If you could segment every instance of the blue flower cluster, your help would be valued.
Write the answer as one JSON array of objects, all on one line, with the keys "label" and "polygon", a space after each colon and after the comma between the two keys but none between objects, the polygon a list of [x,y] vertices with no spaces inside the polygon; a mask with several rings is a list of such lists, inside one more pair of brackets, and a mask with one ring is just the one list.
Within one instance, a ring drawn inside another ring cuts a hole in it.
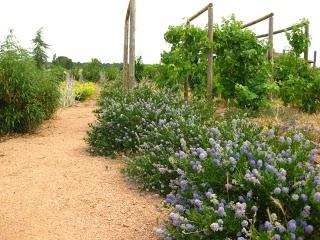
[{"label": "blue flower cluster", "polygon": [[[171,180],[170,186],[172,190],[166,197],[165,202],[172,210],[167,224],[161,235],[165,239],[235,239],[239,240],[252,239],[270,239],[274,240],[287,239],[320,239],[320,167],[316,164],[317,152],[316,147],[301,133],[292,131],[284,133],[274,129],[262,129],[251,123],[245,118],[237,118],[229,121],[216,122],[214,128],[209,129],[208,133],[209,137],[208,144],[206,148],[199,144],[198,148],[180,149],[175,156],[178,163],[177,178]],[[170,218],[171,214],[178,214],[183,221],[173,224]],[[185,224],[191,224],[191,228],[185,228]]]}]

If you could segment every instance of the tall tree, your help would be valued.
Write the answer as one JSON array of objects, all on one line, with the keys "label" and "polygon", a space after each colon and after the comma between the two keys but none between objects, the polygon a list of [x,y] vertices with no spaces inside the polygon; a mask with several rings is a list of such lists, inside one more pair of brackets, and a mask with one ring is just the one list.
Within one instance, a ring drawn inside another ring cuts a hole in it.
[{"label": "tall tree", "polygon": [[42,33],[43,28],[40,28],[36,33],[36,34],[33,40],[32,38],[33,45],[34,43],[33,54],[34,60],[35,60],[38,67],[40,68],[44,68],[47,62],[48,55],[47,57],[46,51],[49,47],[49,45],[48,44],[44,42],[43,38]]}]

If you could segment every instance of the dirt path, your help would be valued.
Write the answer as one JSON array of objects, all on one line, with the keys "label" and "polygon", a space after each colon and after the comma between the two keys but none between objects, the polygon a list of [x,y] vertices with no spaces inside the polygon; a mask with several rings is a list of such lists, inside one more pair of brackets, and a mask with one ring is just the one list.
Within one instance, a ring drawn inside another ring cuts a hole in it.
[{"label": "dirt path", "polygon": [[165,214],[158,209],[161,204],[159,199],[153,196],[143,194],[128,183],[120,172],[123,163],[118,160],[107,160],[102,158],[92,157],[86,152],[86,145],[83,139],[88,128],[88,123],[95,120],[92,112],[94,108],[94,100],[71,108],[60,110],[55,118],[47,122],[37,134],[18,137],[0,143],[0,240],[113,240],[156,239],[153,235],[153,228],[159,225],[159,220]]}]

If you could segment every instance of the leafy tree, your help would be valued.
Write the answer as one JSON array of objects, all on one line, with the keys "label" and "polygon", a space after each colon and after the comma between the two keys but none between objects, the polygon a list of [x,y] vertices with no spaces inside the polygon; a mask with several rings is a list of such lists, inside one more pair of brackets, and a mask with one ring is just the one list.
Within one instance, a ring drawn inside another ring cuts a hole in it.
[{"label": "leafy tree", "polygon": [[38,68],[44,68],[47,62],[47,61],[48,55],[47,57],[46,51],[49,47],[49,45],[48,44],[44,42],[42,34],[43,34],[42,30],[44,29],[42,28],[40,28],[36,33],[36,34],[33,40],[32,38],[33,45],[34,43],[33,56]]},{"label": "leafy tree", "polygon": [[65,56],[60,56],[56,58],[54,62],[53,60],[53,64],[62,66],[64,68],[70,70],[72,68],[73,64],[72,59],[69,58]]},{"label": "leafy tree", "polygon": [[99,81],[100,77],[100,72],[102,69],[102,64],[98,59],[94,58],[93,58],[90,63],[85,64],[83,70],[83,76],[87,81],[91,81],[95,82]]}]

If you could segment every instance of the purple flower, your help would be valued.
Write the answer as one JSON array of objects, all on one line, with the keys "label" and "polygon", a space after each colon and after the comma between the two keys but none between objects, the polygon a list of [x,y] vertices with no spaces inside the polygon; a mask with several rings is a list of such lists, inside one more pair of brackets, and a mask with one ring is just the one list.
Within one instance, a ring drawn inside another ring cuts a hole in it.
[{"label": "purple flower", "polygon": [[184,212],[185,211],[185,207],[181,205],[177,204],[175,207],[175,211],[180,212]]},{"label": "purple flower", "polygon": [[306,194],[301,194],[300,197],[301,200],[305,202],[305,200],[306,202],[308,198]]},{"label": "purple flower", "polygon": [[320,202],[320,192],[316,192],[314,195],[315,200],[318,202]]},{"label": "purple flower", "polygon": [[307,234],[311,234],[312,233],[314,229],[312,225],[307,225],[304,229],[304,230]]},{"label": "purple flower", "polygon": [[290,232],[295,232],[296,230],[297,225],[296,227],[296,221],[293,219],[288,222],[288,226],[287,227]]},{"label": "purple flower", "polygon": [[252,206],[251,211],[255,213],[258,211],[258,207],[256,206]]},{"label": "purple flower", "polygon": [[243,220],[241,224],[243,228],[244,226],[246,228],[249,224],[247,220]]},{"label": "purple flower", "polygon": [[225,217],[226,215],[226,213],[224,207],[221,206],[219,207],[217,212],[220,217]]},{"label": "purple flower", "polygon": [[264,224],[264,229],[265,227],[266,231],[272,231],[273,227],[273,225],[268,221],[267,220]]},{"label": "purple flower", "polygon": [[277,195],[281,193],[281,188],[280,187],[276,187],[273,191],[273,193]]}]

